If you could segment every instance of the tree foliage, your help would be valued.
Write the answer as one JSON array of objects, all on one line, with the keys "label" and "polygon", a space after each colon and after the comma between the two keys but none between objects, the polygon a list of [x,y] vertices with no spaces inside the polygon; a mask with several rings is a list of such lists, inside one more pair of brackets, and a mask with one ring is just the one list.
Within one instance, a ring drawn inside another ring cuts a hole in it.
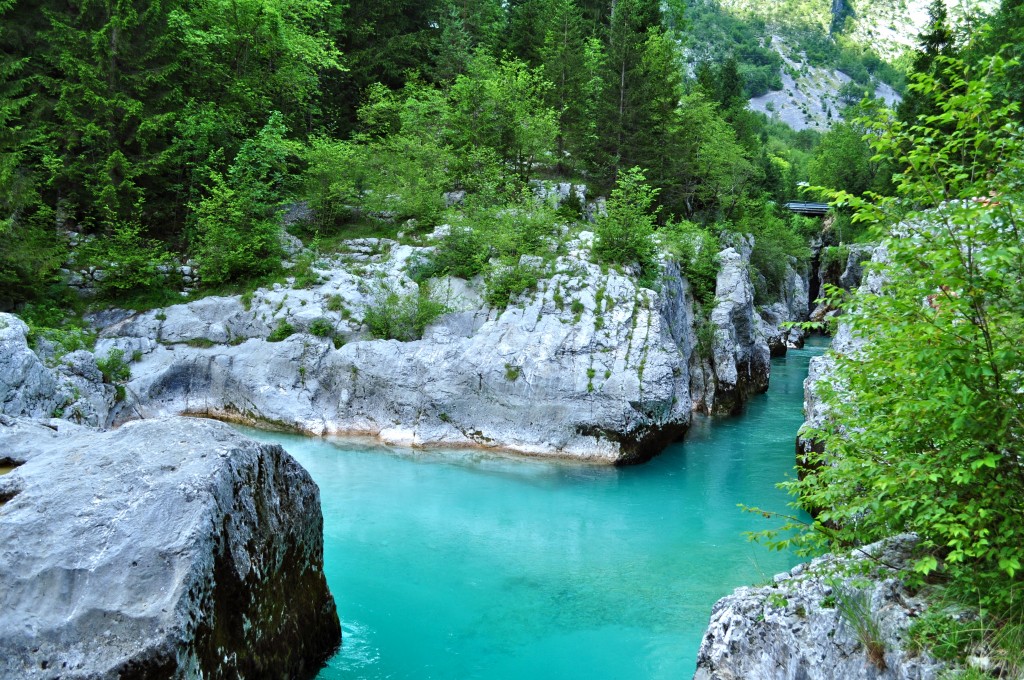
[{"label": "tree foliage", "polygon": [[653,239],[654,225],[656,210],[655,201],[658,191],[647,183],[642,169],[635,167],[623,172],[607,203],[606,214],[599,216],[595,228],[595,240],[593,248],[593,256],[596,261],[625,265],[638,265],[643,273],[650,276],[655,263],[656,248]]},{"label": "tree foliage", "polygon": [[898,159],[897,196],[861,198],[841,191],[835,197],[850,204],[886,245],[886,258],[875,270],[884,282],[879,290],[857,292],[843,307],[853,333],[868,341],[861,350],[838,356],[834,382],[820,385],[830,418],[821,429],[807,434],[825,443],[824,454],[809,454],[804,466],[814,472],[788,485],[805,506],[820,509],[814,524],[836,543],[865,542],[902,531],[917,531],[926,551],[914,566],[916,573],[948,575],[957,588],[985,606],[1007,604],[1021,584],[1024,519],[1019,500],[1024,494],[1024,357],[1020,342],[1024,328],[1024,246],[1021,206],[1024,170],[1024,137],[1014,121],[1020,105],[999,100],[992,87],[1008,64],[996,56],[973,67],[951,58],[938,58],[939,75],[918,74],[914,90],[939,112],[910,124],[873,121],[875,151]]}]

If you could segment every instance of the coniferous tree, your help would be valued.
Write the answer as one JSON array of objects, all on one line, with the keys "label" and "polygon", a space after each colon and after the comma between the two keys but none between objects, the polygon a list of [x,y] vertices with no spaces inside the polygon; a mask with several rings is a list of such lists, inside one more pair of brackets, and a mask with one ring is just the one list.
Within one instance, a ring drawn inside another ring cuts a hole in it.
[{"label": "coniferous tree", "polygon": [[[953,32],[949,23],[948,14],[944,0],[932,0],[928,10],[929,19],[924,33],[918,35],[918,49],[911,67],[911,73],[936,76],[941,87],[948,90],[949,84],[944,74],[945,68],[941,58],[951,58],[957,55]],[[915,123],[919,116],[935,115],[939,112],[934,99],[917,90],[912,86],[905,95],[897,110],[900,119],[911,124]]]},{"label": "coniferous tree", "polygon": [[547,101],[559,115],[559,131],[556,141],[556,161],[560,167],[582,169],[593,165],[596,140],[596,108],[600,91],[600,70],[604,54],[599,40],[588,37],[584,21],[574,0],[553,0],[549,6],[550,16],[541,53],[541,59],[545,76],[553,83]]},{"label": "coniferous tree", "polygon": [[46,13],[50,24],[44,36],[49,47],[45,57],[50,70],[44,86],[54,103],[49,152],[59,160],[50,183],[60,197],[69,219],[87,231],[108,232],[125,223],[141,224],[146,200],[146,184],[170,143],[168,120],[174,115],[167,83],[177,70],[167,30],[168,8],[161,0],[137,0],[133,1],[91,0],[76,11],[54,9]]},{"label": "coniferous tree", "polygon": [[500,41],[500,49],[533,67],[540,65],[542,61],[541,52],[544,45],[547,29],[547,23],[552,3],[548,0],[516,0],[508,5],[508,18],[507,27]]},{"label": "coniferous tree", "polygon": [[430,71],[442,37],[440,29],[450,14],[450,6],[443,0],[390,0],[384,3],[373,0],[352,0],[347,3],[332,3],[325,23],[330,36],[345,57],[345,71],[331,70],[324,73],[325,83],[319,94],[320,107],[324,110],[329,128],[339,134],[350,132],[356,123],[356,114],[363,92],[372,84],[379,82],[398,90],[406,81],[407,74],[414,70]]},{"label": "coniferous tree", "polygon": [[606,38],[606,57],[603,70],[603,93],[599,118],[599,130],[602,147],[602,163],[608,173],[614,175],[617,168],[643,164],[634,155],[637,137],[648,129],[645,113],[646,102],[643,97],[650,90],[641,81],[647,74],[641,66],[649,36],[661,32],[659,3],[652,0],[619,0],[612,6]]}]

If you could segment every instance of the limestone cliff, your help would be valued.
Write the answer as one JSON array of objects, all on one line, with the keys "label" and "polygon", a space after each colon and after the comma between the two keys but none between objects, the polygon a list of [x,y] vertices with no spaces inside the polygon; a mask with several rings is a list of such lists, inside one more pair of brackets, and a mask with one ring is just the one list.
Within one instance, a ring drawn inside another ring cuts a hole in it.
[{"label": "limestone cliff", "polygon": [[[427,328],[421,340],[402,342],[370,339],[363,321],[381,289],[414,295],[418,285],[409,278],[409,267],[430,250],[380,239],[350,241],[346,253],[320,264],[321,282],[307,289],[287,285],[259,290],[245,303],[239,298],[210,298],[126,318],[103,329],[98,352],[119,348],[142,357],[133,367],[127,393],[134,408],[126,417],[192,413],[262,422],[314,434],[369,434],[394,444],[492,447],[527,454],[616,463],[644,461],[686,431],[694,406],[716,413],[735,412],[749,394],[767,389],[769,349],[760,328],[746,269],[749,253],[724,250],[712,320],[714,342],[707,352],[696,351],[694,304],[689,285],[676,266],[667,263],[657,291],[639,286],[633,276],[589,262],[590,234],[584,231],[558,256],[534,292],[523,294],[505,309],[491,309],[482,302],[482,282],[447,278],[432,281],[434,291],[452,310]],[[299,331],[281,342],[268,342],[270,331],[284,321]],[[307,332],[316,324],[330,328],[343,345]]]}]

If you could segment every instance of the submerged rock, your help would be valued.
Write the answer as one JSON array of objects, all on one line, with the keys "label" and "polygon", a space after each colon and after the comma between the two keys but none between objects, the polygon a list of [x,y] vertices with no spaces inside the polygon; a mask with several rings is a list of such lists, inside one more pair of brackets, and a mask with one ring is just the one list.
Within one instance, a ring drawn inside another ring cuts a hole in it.
[{"label": "submerged rock", "polygon": [[902,535],[855,551],[847,556],[826,556],[776,576],[772,585],[755,588],[740,588],[715,604],[707,631],[700,648],[694,680],[776,679],[781,680],[867,680],[877,678],[900,680],[930,680],[939,676],[945,665],[924,653],[912,654],[905,650],[906,630],[926,604],[907,590],[898,577],[898,570],[910,566],[910,553],[917,540],[913,535]]},{"label": "submerged rock", "polygon": [[50,427],[0,416],[0,448],[11,461],[24,463],[0,479],[0,641],[0,678],[218,678],[313,677],[341,639],[338,617],[322,571],[323,545],[319,492],[311,477],[278,445],[259,445],[219,423],[181,418],[129,423],[117,431],[102,432],[55,421]]}]

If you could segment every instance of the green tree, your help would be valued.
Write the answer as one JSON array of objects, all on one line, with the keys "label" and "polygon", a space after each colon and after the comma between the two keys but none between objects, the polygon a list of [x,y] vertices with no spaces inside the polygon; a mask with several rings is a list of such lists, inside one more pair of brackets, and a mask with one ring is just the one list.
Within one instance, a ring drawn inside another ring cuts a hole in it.
[{"label": "green tree", "polygon": [[599,135],[602,147],[603,163],[611,175],[617,168],[630,167],[638,162],[634,152],[638,138],[649,130],[646,97],[657,88],[657,83],[645,82],[651,73],[642,66],[648,40],[655,37],[662,31],[660,10],[657,2],[650,0],[620,0],[613,4],[606,36],[606,58],[603,63],[603,93],[598,115]]},{"label": "green tree", "polygon": [[748,153],[737,140],[735,131],[722,117],[716,105],[697,92],[684,97],[681,103],[674,150],[674,181],[668,203],[673,211],[692,217],[703,215],[710,219],[731,218],[755,178],[755,169],[748,157]]},{"label": "green tree", "polygon": [[215,170],[211,173],[205,197],[195,208],[196,233],[194,248],[203,282],[212,285],[258,276],[274,271],[280,266],[281,248],[281,229],[278,218],[278,210],[284,198],[288,159],[293,147],[285,140],[286,130],[280,113],[274,112],[260,132],[243,145],[225,176]]},{"label": "green tree", "polygon": [[913,569],[920,574],[941,573],[959,592],[985,607],[1008,605],[1021,586],[1024,517],[1019,500],[1024,494],[1021,443],[1024,439],[1024,357],[1020,341],[1024,328],[1024,232],[1020,230],[1024,164],[1024,138],[1015,122],[1020,104],[1001,101],[993,90],[1007,64],[995,57],[975,67],[940,57],[937,75],[918,75],[918,90],[939,113],[912,126],[882,120],[873,124],[875,151],[895,158],[903,171],[897,177],[897,196],[861,198],[841,191],[834,198],[850,204],[886,246],[881,290],[861,291],[843,306],[853,333],[867,341],[862,349],[836,357],[836,372],[828,384],[818,384],[830,413],[826,425],[807,434],[824,443],[824,453],[807,453],[804,479],[787,484],[804,506],[819,509],[813,526],[835,544],[863,543],[902,531],[917,531],[924,549]]},{"label": "green tree", "polygon": [[483,51],[479,51],[471,62],[467,74],[459,77],[451,89],[452,115],[452,133],[456,149],[465,156],[478,147],[489,147],[503,160],[511,165],[520,179],[528,179],[535,162],[546,156],[554,149],[557,130],[557,113],[544,102],[552,85],[545,79],[541,70],[531,69],[519,60],[497,62]]},{"label": "green tree", "polygon": [[659,209],[654,204],[659,191],[648,184],[641,168],[634,167],[621,173],[616,186],[612,191],[606,205],[606,214],[599,216],[595,225],[595,240],[592,253],[595,261],[626,265],[639,265],[643,277],[649,279],[655,274],[656,260],[656,248],[653,238],[655,218]]},{"label": "green tree", "polygon": [[[918,36],[918,50],[914,56],[911,68],[911,73],[932,75],[941,87],[946,88],[950,85],[944,79],[945,69],[941,64],[942,60],[954,56],[956,52],[953,32],[949,24],[948,13],[944,0],[932,0],[928,10],[929,19],[925,31]],[[897,109],[900,120],[912,123],[920,116],[934,115],[940,111],[929,93],[919,91],[916,87],[911,85]]]},{"label": "green tree", "polygon": [[601,88],[600,72],[604,55],[600,40],[588,36],[585,23],[574,0],[552,0],[549,9],[551,13],[541,51],[541,59],[545,76],[553,83],[546,100],[558,115],[559,125],[556,141],[556,162],[564,168],[585,169],[593,164],[597,137],[595,117]]},{"label": "green tree", "polygon": [[864,137],[865,133],[863,127],[847,122],[842,122],[832,127],[822,138],[809,167],[810,181],[813,185],[829,187],[860,195],[872,187],[878,168],[872,158],[874,154]]}]

